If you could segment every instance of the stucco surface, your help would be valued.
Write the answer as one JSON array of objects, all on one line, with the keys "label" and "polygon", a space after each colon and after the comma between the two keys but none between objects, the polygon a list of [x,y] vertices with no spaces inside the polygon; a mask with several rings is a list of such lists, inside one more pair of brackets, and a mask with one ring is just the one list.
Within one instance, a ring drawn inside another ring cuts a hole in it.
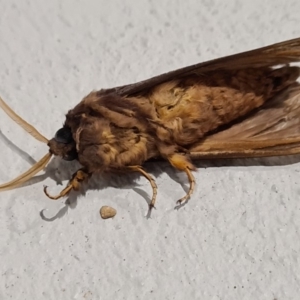
[{"label": "stucco surface", "polygon": [[[55,177],[65,184],[77,165],[54,159],[47,168],[26,186],[0,194],[0,299],[229,299],[274,300],[299,299],[300,285],[300,247],[299,234],[300,218],[299,157],[294,158],[242,160],[197,163],[197,190],[189,203],[178,211],[173,209],[176,200],[182,196],[187,187],[186,176],[175,171],[166,163],[146,165],[147,170],[156,178],[159,189],[157,207],[149,220],[145,217],[151,189],[146,179],[136,176],[111,177],[94,179],[84,194],[72,194],[69,207],[63,200],[51,201],[43,195],[43,185],[49,185],[52,192],[58,192],[62,186],[56,184]],[[164,72],[195,63],[300,36],[300,1],[229,1],[187,0],[137,1],[55,0],[49,1],[27,0],[0,0],[0,94],[13,109],[50,139],[63,122],[64,114],[92,90],[135,82]],[[47,147],[33,139],[0,111],[0,183],[4,182],[18,175],[46,153]],[[99,217],[99,210],[102,205],[109,205],[117,209],[116,218],[104,221]]]}]

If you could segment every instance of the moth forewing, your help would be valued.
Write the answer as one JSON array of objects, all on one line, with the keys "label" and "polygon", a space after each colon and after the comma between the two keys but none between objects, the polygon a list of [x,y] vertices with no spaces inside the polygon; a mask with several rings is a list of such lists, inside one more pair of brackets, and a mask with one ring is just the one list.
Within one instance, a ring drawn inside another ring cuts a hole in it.
[{"label": "moth forewing", "polygon": [[296,83],[285,90],[275,97],[266,105],[243,120],[236,122],[229,128],[210,135],[190,148],[192,159],[208,158],[261,157],[267,157],[289,155],[294,155],[300,153],[300,85]]}]

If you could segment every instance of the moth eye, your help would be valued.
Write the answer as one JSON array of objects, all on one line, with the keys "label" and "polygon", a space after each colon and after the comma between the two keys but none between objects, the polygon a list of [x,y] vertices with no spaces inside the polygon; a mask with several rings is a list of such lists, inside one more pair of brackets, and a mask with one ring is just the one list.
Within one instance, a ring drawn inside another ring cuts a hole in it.
[{"label": "moth eye", "polygon": [[67,144],[72,142],[73,140],[72,133],[70,129],[65,127],[64,127],[60,129],[56,132],[54,139],[59,143]]}]

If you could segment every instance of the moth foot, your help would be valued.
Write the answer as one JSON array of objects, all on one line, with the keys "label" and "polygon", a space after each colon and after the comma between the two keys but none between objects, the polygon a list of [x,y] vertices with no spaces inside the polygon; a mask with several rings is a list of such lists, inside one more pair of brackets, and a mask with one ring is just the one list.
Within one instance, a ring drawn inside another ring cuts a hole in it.
[{"label": "moth foot", "polygon": [[180,170],[185,172],[188,178],[189,182],[189,189],[185,196],[180,199],[176,202],[176,206],[175,208],[177,209],[186,203],[191,196],[194,190],[195,186],[195,179],[191,171],[191,170],[195,170],[195,168],[188,160],[185,156],[179,154],[175,154],[170,157],[169,158],[170,163],[176,168]]},{"label": "moth foot", "polygon": [[178,208],[184,205],[190,198],[194,190],[195,184],[195,180],[193,175],[189,169],[187,168],[185,171],[188,177],[190,185],[189,189],[186,195],[180,199],[176,202],[176,207],[174,208]]},{"label": "moth foot", "polygon": [[152,210],[152,209],[156,209],[155,205],[151,203],[149,205],[149,212],[153,211]]},{"label": "moth foot", "polygon": [[84,169],[80,169],[73,174],[71,179],[67,185],[58,195],[54,196],[50,195],[47,190],[47,186],[44,186],[44,192],[48,198],[52,199],[53,200],[57,200],[69,194],[72,189],[76,190],[76,191],[80,189],[81,183],[86,180],[90,177],[90,174],[83,170]]},{"label": "moth foot", "polygon": [[175,209],[177,209],[181,207],[187,203],[190,197],[191,196],[186,195],[186,196],[182,198],[177,201],[176,200],[176,204]]},{"label": "moth foot", "polygon": [[69,185],[61,191],[59,195],[53,196],[49,194],[47,190],[48,186],[44,186],[44,192],[47,197],[53,200],[57,200],[67,195],[72,190],[72,186],[70,185]]}]

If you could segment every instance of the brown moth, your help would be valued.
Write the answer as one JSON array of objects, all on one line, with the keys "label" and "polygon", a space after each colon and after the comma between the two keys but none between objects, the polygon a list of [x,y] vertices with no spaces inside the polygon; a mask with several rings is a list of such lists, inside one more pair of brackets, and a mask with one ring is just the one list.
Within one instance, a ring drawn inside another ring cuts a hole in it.
[{"label": "brown moth", "polygon": [[154,158],[164,158],[175,168],[186,173],[190,184],[189,192],[176,203],[181,206],[192,195],[195,182],[192,172],[195,168],[192,161],[196,159],[211,158],[233,158],[290,155],[300,153],[300,88],[297,82],[300,72],[300,68],[289,64],[300,61],[300,38],[298,38],[258,49],[194,65],[177,70],[137,83],[114,88],[91,92],[76,106],[67,113],[63,127],[58,130],[54,138],[48,140],[18,116],[1,100],[0,104],[7,114],[33,136],[49,146],[49,153],[26,172],[15,179],[0,186],[0,190],[11,189],[25,182],[46,166],[53,154],[67,160],[78,160],[82,167],[73,175],[68,184],[57,197],[49,195],[45,186],[44,191],[50,199],[58,199],[68,194],[72,189],[78,190],[83,182],[88,181],[92,174],[102,172],[139,172],[149,180],[153,190],[150,209],[155,206],[157,191],[157,187],[154,180],[141,166],[148,160]]}]

